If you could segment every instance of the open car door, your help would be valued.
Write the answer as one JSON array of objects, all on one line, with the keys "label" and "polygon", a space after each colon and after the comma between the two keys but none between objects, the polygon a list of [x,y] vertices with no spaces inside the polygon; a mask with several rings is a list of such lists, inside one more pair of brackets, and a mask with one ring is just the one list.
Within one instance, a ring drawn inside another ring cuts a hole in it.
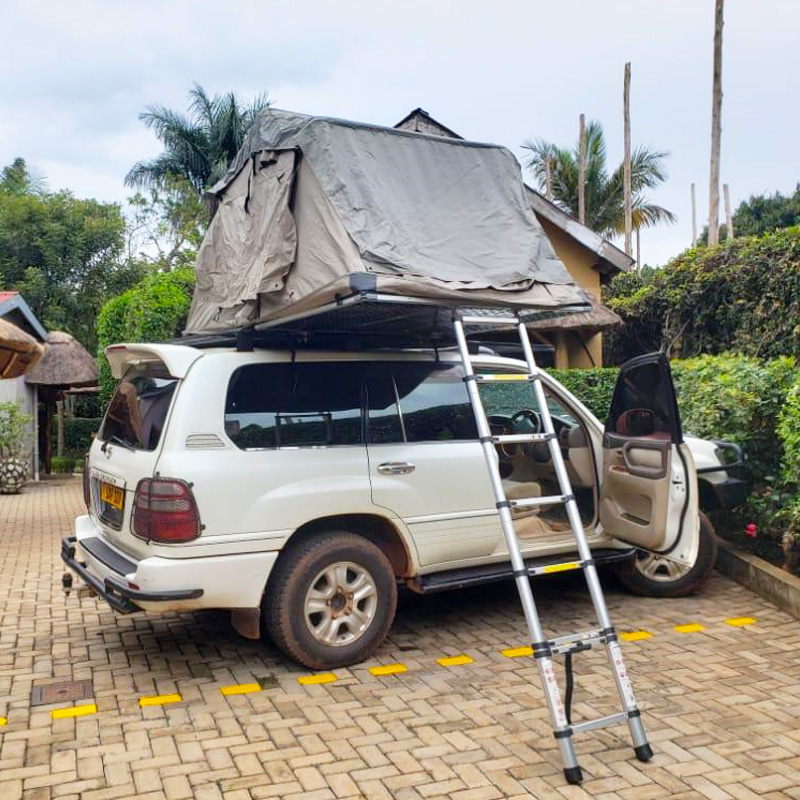
[{"label": "open car door", "polygon": [[615,389],[603,439],[603,478],[600,497],[600,520],[605,531],[614,537],[647,550],[667,554],[680,561],[692,559],[698,537],[697,482],[691,454],[683,441],[682,429],[668,360],[664,354],[656,353],[637,357],[622,366]]}]

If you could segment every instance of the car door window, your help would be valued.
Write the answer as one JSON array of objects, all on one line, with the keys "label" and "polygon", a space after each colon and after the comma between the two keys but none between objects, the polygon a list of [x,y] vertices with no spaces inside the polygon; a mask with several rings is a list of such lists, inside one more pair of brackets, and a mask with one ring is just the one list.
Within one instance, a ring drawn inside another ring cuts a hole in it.
[{"label": "car door window", "polygon": [[241,449],[314,446],[356,445],[363,442],[362,426],[362,368],[359,364],[328,363],[257,364],[241,367],[233,373],[228,389],[225,412],[225,429],[234,444]]},{"label": "car door window", "polygon": [[477,430],[461,368],[454,364],[435,364],[409,362],[384,365],[370,376],[368,385],[369,427],[369,441],[374,444],[403,441],[410,442],[433,442],[477,439]]}]

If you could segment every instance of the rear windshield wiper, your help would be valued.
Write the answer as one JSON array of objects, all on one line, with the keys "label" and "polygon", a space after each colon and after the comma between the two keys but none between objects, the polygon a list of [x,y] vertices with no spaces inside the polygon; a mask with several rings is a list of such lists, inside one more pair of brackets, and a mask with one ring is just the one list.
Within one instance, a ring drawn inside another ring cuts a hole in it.
[{"label": "rear windshield wiper", "polygon": [[108,445],[112,443],[116,443],[131,451],[135,451],[137,449],[129,443],[125,441],[117,435],[111,435],[103,444],[101,447],[101,452],[106,453]]}]

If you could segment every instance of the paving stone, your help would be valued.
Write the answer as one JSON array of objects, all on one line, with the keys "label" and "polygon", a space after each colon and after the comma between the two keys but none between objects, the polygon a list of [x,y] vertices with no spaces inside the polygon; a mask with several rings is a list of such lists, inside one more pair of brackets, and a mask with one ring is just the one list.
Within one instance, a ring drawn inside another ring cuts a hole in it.
[{"label": "paving stone", "polygon": [[[61,591],[60,541],[83,508],[80,480],[64,479],[30,486],[19,496],[0,496],[0,710],[10,721],[0,729],[0,800],[256,800],[263,798],[334,800],[492,800],[498,798],[633,800],[709,800],[800,799],[800,675],[796,667],[800,630],[794,619],[717,573],[695,597],[667,600],[633,597],[605,579],[612,618],[620,631],[648,630],[650,638],[622,643],[656,757],[647,765],[635,761],[624,726],[580,735],[575,741],[586,779],[583,787],[566,786],[539,685],[536,665],[530,657],[506,658],[500,651],[524,646],[528,636],[512,584],[421,598],[402,594],[394,629],[373,660],[338,673],[336,683],[300,687],[295,678],[306,673],[266,643],[244,640],[232,631],[225,614],[210,612],[117,616],[102,601]],[[579,581],[567,575],[534,587],[548,635],[593,628],[590,601]],[[576,655],[575,720],[614,712],[615,696],[602,652]],[[99,713],[79,718],[52,720],[49,707],[30,708],[33,683],[92,679]],[[181,703],[140,710],[140,695],[181,693]],[[268,687],[252,694],[224,697],[219,687],[259,681]],[[404,663],[407,672],[377,677],[369,673],[370,666]],[[436,659],[468,653],[472,663],[444,668]],[[758,622],[743,629],[725,625],[730,617],[754,617]],[[703,624],[703,632],[677,633],[674,625]]]}]

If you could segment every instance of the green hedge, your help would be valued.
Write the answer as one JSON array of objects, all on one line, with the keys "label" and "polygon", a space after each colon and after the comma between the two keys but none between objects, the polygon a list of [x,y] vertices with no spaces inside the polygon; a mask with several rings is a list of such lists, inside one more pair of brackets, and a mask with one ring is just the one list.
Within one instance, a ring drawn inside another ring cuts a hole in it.
[{"label": "green hedge", "polygon": [[716,246],[698,246],[685,251],[661,269],[621,274],[604,291],[604,302],[623,318],[625,325],[603,337],[608,363],[618,363],[640,353],[667,347],[674,356],[684,358],[703,353],[717,354],[735,352],[760,358],[772,358],[784,355],[800,357],[800,232],[799,226],[755,236],[739,237]]},{"label": "green hedge", "polygon": [[70,457],[62,457],[52,456],[52,472],[59,474],[72,474],[78,466],[82,464],[81,459]]}]

